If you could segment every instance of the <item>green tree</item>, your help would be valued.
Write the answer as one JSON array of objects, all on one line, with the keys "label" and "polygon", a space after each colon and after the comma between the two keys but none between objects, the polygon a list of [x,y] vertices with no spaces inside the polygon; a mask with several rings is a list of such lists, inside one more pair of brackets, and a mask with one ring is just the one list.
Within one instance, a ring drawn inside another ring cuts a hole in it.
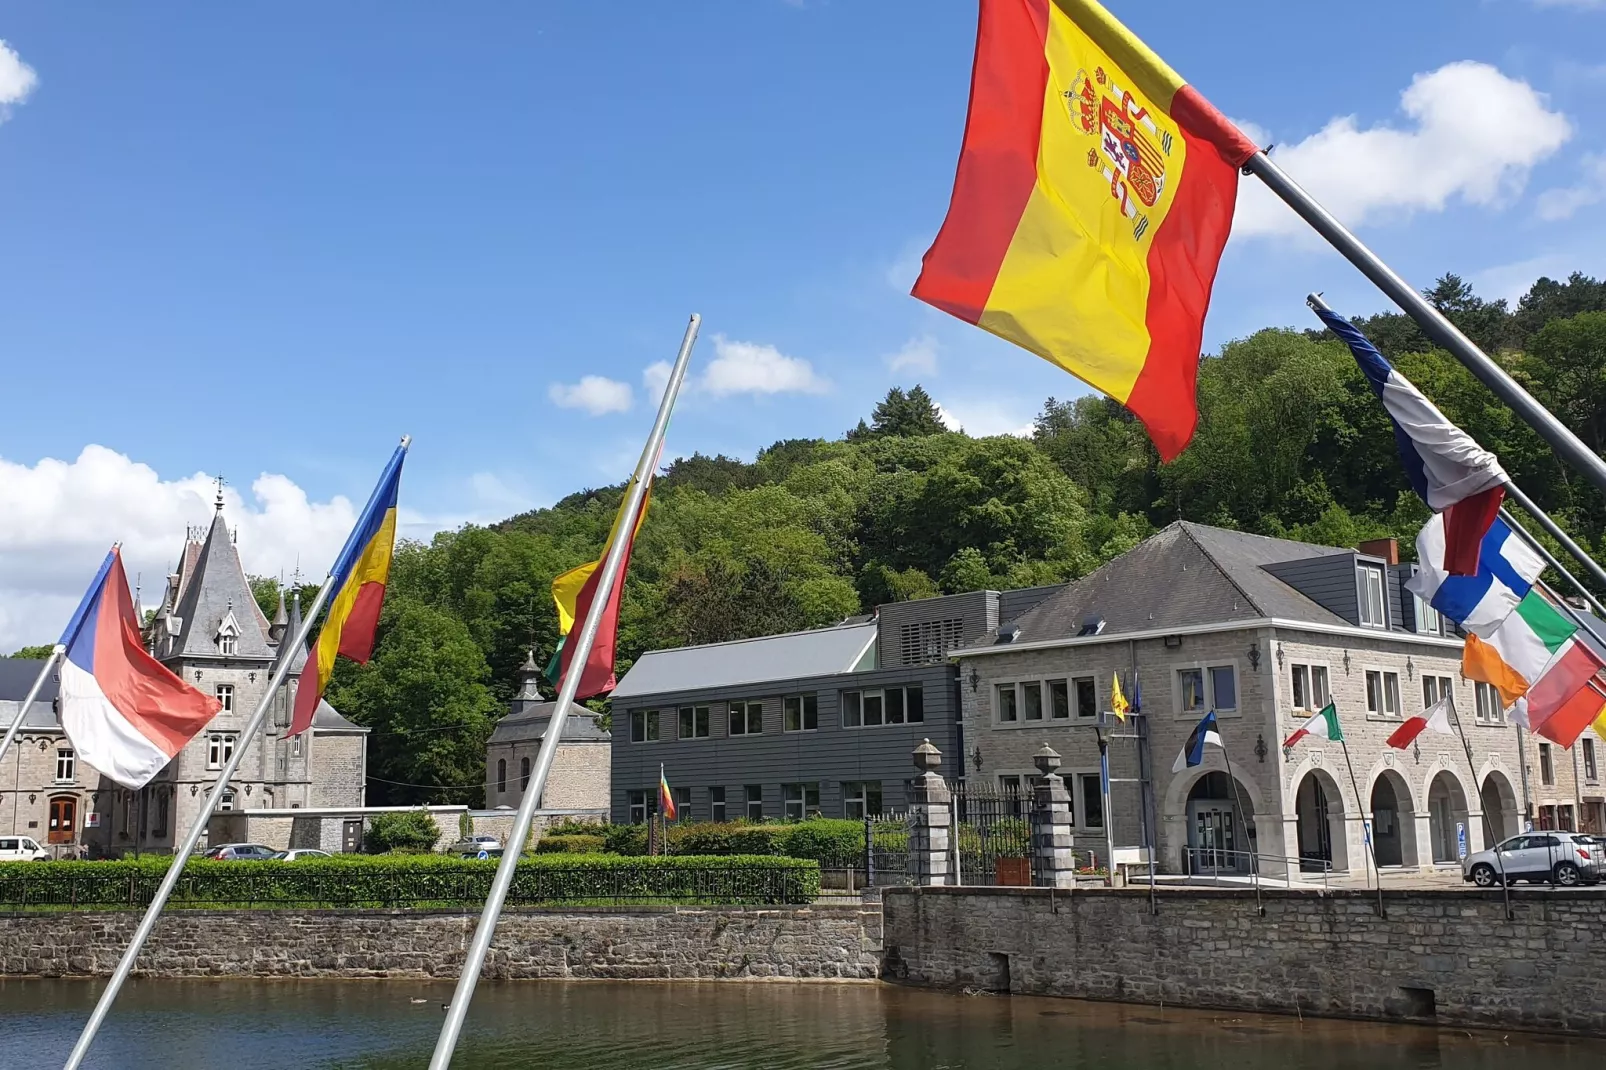
[{"label": "green tree", "polygon": [[365,849],[370,853],[383,853],[393,851],[407,853],[427,853],[432,851],[440,836],[439,825],[427,810],[419,810],[377,814],[371,818],[365,837]]},{"label": "green tree", "polygon": [[948,433],[948,429],[942,420],[936,404],[927,392],[918,384],[906,392],[901,388],[893,387],[874,409],[868,428],[863,421],[848,435],[850,441],[880,436],[915,437]]},{"label": "green tree", "polygon": [[18,659],[42,660],[50,657],[55,645],[49,644],[24,646],[8,657]]}]

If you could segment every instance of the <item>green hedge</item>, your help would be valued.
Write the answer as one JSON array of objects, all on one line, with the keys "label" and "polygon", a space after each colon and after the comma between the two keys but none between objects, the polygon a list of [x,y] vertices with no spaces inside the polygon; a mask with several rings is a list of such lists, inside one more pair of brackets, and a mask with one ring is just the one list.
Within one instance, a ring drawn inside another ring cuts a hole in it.
[{"label": "green hedge", "polygon": [[[434,856],[393,855],[275,862],[191,861],[175,888],[172,906],[324,906],[347,907],[422,906],[479,906],[485,899],[497,862]],[[674,903],[755,905],[811,902],[819,894],[819,866],[812,861],[773,857],[638,857],[552,854],[522,858],[517,869],[508,902],[523,905]],[[169,866],[168,858],[102,862],[0,863],[0,910],[138,908],[148,904]]]},{"label": "green hedge", "polygon": [[536,854],[561,854],[600,855],[604,853],[605,841],[604,836],[575,834],[555,835],[548,834],[538,841],[534,849]]},{"label": "green hedge", "polygon": [[[667,832],[669,855],[725,856],[730,855],[764,855],[814,860],[833,869],[861,865],[865,849],[864,824],[861,820],[814,818],[799,822],[758,823],[745,821],[671,823]],[[604,850],[613,855],[645,855],[649,844],[646,825],[591,826],[592,831],[602,836]],[[903,820],[873,821],[872,832],[877,847],[898,852],[906,848],[907,828]],[[562,839],[571,838],[565,829]]]}]

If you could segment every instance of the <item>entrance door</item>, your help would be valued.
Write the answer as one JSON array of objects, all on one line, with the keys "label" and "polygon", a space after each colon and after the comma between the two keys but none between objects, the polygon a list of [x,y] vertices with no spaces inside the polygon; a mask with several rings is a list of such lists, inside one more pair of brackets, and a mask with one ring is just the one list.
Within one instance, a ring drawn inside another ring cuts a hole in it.
[{"label": "entrance door", "polygon": [[361,849],[362,835],[362,823],[361,819],[343,821],[343,829],[342,850],[346,853],[356,853]]},{"label": "entrance door", "polygon": [[72,796],[63,796],[49,800],[47,842],[51,844],[70,844],[75,840],[77,798]]},{"label": "entrance door", "polygon": [[1240,853],[1236,840],[1236,825],[1230,804],[1211,800],[1189,802],[1189,844],[1193,871],[1206,873],[1247,871],[1246,857]]}]

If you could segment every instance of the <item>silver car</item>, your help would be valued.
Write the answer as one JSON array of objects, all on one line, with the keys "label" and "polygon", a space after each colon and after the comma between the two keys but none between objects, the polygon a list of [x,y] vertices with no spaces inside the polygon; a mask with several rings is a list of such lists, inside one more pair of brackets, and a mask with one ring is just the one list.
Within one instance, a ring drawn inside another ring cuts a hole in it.
[{"label": "silver car", "polygon": [[477,857],[482,851],[488,854],[493,851],[500,852],[502,845],[498,837],[491,835],[474,835],[459,841],[447,849],[447,853],[470,858]]},{"label": "silver car", "polygon": [[1606,853],[1593,837],[1570,832],[1543,830],[1511,837],[1492,849],[1471,854],[1463,862],[1463,879],[1482,887],[1497,887],[1503,877],[1508,884],[1521,880],[1569,887],[1596,883],[1601,877]]}]

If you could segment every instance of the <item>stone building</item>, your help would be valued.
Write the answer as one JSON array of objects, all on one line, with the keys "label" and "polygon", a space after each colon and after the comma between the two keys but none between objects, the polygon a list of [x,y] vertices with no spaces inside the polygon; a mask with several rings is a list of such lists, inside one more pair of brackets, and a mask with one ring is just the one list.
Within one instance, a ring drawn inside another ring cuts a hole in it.
[{"label": "stone building", "polygon": [[[1588,733],[1571,753],[1543,741],[1520,740],[1490,687],[1460,677],[1461,638],[1403,586],[1416,566],[1399,563],[1392,539],[1348,551],[1179,522],[1049,597],[1014,621],[957,650],[966,750],[947,767],[1005,788],[1025,787],[1035,774],[1031,755],[1046,742],[1063,756],[1079,845],[1103,846],[1108,820],[1116,847],[1156,843],[1160,870],[1247,870],[1250,848],[1261,856],[1261,870],[1332,869],[1360,873],[1368,862],[1362,815],[1373,824],[1378,864],[1411,868],[1455,865],[1461,853],[1484,847],[1486,825],[1501,839],[1530,821],[1536,827],[1602,831],[1606,793],[1600,777],[1599,741]],[[1424,733],[1404,752],[1384,745],[1388,735],[1449,691],[1473,757],[1470,766],[1460,737]],[[1173,774],[1172,763],[1202,714],[1214,708],[1227,751],[1207,746],[1203,765]],[[1280,742],[1330,699],[1336,704],[1347,748],[1313,739],[1285,751]],[[1122,725],[1106,715],[1117,670],[1140,695],[1143,715]],[[1098,734],[1107,739],[1113,780],[1108,814],[1100,792]],[[1141,733],[1146,733],[1152,801],[1144,807]]]},{"label": "stone building", "polygon": [[[496,724],[487,746],[485,808],[518,808],[543,739],[549,727],[557,703],[543,700],[538,685],[541,675],[532,653],[520,669],[520,688],[511,703],[510,712]],[[611,735],[598,725],[598,713],[571,703],[540,805],[542,810],[606,811],[609,804]]]},{"label": "stone building", "polygon": [[[0,763],[0,827],[37,835],[64,851],[114,856],[137,851],[167,852],[198,815],[206,791],[236,747],[245,747],[245,756],[221,803],[221,810],[361,807],[365,796],[367,730],[345,719],[326,702],[320,702],[312,729],[295,739],[287,736],[294,693],[307,651],[285,649],[284,642],[301,625],[298,596],[270,622],[256,605],[224,517],[220,495],[211,525],[189,531],[175,572],[168,577],[161,604],[145,631],[149,651],[190,685],[215,696],[223,705],[215,719],[142,791],[126,791],[77,758],[55,715],[55,680],[28,712],[13,754]],[[274,699],[263,734],[242,741],[242,727],[262,698],[278,658],[293,657],[289,682]],[[42,663],[11,661],[0,673],[0,717],[8,720]]]}]

